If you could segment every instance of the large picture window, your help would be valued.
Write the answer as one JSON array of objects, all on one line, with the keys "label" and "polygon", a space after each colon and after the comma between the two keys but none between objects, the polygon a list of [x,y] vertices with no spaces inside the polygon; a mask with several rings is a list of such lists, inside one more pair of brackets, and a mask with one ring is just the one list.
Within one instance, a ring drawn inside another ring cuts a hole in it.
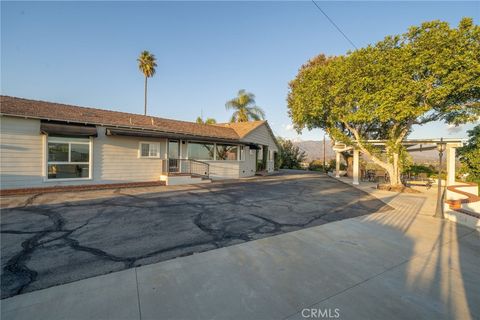
[{"label": "large picture window", "polygon": [[238,160],[238,147],[239,146],[235,145],[216,144],[217,154],[216,160]]},{"label": "large picture window", "polygon": [[210,143],[194,142],[189,142],[188,145],[188,159],[203,160],[214,160],[214,144]]},{"label": "large picture window", "polygon": [[47,154],[47,179],[86,179],[90,178],[90,140],[84,139],[48,137]]}]

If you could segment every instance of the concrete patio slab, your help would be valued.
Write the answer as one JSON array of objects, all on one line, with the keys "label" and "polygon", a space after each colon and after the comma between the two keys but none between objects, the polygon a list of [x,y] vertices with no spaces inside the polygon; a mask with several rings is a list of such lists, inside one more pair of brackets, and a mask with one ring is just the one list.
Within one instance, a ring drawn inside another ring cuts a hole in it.
[{"label": "concrete patio slab", "polygon": [[165,262],[167,270],[162,266],[154,265],[137,268],[138,276],[139,296],[143,319],[212,319],[212,310],[216,310],[213,318],[226,319],[241,317],[245,318],[278,319],[284,314],[295,309],[276,298],[271,288],[259,282],[260,278],[246,276],[245,271],[235,260],[235,255],[229,250],[224,248],[180,259],[178,261]]},{"label": "concrete patio slab", "polygon": [[333,310],[338,309],[342,319],[433,319],[477,319],[480,312],[478,304],[480,293],[480,278],[471,274],[476,269],[457,271],[422,258],[414,258],[387,271],[346,291],[335,295],[316,304],[311,305],[287,319],[305,319],[305,315],[310,314],[312,310]]},{"label": "concrete patio slab", "polygon": [[122,319],[129,320],[140,319],[135,268],[122,271],[83,280],[34,292],[24,294],[0,301],[2,319],[18,320],[47,319],[51,320],[58,319]]}]

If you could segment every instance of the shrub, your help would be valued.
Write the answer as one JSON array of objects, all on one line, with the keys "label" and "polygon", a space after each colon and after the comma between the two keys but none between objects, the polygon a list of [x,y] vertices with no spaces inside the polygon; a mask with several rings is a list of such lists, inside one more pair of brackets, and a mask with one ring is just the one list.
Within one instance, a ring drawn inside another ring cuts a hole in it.
[{"label": "shrub", "polygon": [[286,139],[276,138],[280,145],[279,156],[279,167],[285,169],[301,169],[301,163],[305,160],[306,156],[305,152],[300,150],[298,146],[293,145],[292,141]]},{"label": "shrub", "polygon": [[417,175],[421,173],[426,173],[428,177],[432,176],[435,172],[434,167],[432,166],[419,165],[413,164],[415,165],[412,165],[406,170],[403,172],[413,175]]},{"label": "shrub", "polygon": [[[331,159],[328,164],[328,168],[326,168],[330,171],[331,169],[332,171],[336,169],[336,159]],[[340,170],[342,171],[347,169],[347,165],[342,162],[340,162]]]},{"label": "shrub", "polygon": [[309,163],[308,169],[312,171],[324,171],[323,161],[319,160],[314,160]]}]

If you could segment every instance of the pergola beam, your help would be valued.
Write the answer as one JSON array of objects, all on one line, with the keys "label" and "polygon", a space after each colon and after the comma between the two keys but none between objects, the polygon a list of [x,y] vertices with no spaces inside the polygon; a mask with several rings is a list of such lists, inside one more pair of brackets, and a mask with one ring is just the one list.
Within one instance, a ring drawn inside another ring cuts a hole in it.
[{"label": "pergola beam", "polygon": [[[441,139],[406,139],[402,141],[402,145],[412,145],[421,144],[444,143],[453,143],[464,144],[462,143],[466,141],[466,139],[453,138],[444,138],[443,140]],[[367,143],[375,145],[384,145],[389,141],[385,140],[365,140]],[[353,140],[354,143],[357,143],[357,140]]]},{"label": "pergola beam", "polygon": [[430,146],[426,147],[421,146],[416,148],[411,148],[413,149],[407,148],[406,150],[409,152],[414,152],[418,151],[422,152],[423,151],[436,150],[437,148],[437,147],[435,144],[434,146]]}]

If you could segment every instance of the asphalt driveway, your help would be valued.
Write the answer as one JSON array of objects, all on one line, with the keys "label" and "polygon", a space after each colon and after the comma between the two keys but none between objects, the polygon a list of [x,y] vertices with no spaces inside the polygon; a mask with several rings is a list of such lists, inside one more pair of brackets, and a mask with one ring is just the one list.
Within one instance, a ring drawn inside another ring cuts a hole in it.
[{"label": "asphalt driveway", "polygon": [[216,183],[177,188],[165,187],[160,190],[152,188],[143,193],[129,189],[114,190],[109,197],[78,200],[78,194],[63,193],[49,196],[49,200],[56,196],[57,203],[42,202],[40,196],[33,196],[21,206],[1,210],[1,298],[94,276],[201,252],[339,220],[391,209],[387,205],[362,191],[329,177],[313,173],[286,173],[281,175],[246,181],[226,183]]}]

